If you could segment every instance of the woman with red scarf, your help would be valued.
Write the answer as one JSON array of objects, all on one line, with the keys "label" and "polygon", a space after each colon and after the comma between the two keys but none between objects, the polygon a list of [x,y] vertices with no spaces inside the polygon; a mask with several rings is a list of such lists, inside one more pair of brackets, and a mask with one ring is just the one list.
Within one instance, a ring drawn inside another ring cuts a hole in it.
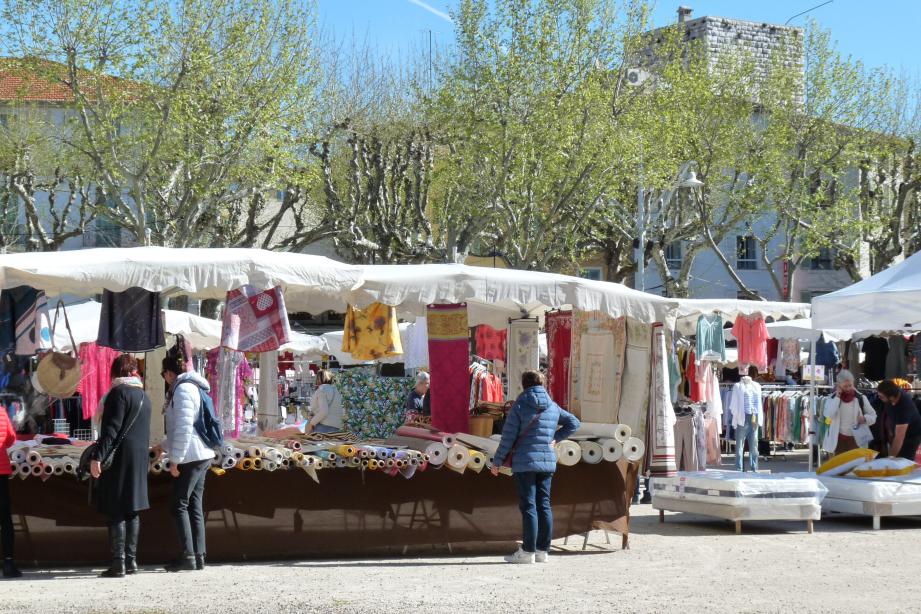
[{"label": "woman with red scarf", "polygon": [[877,416],[875,411],[865,396],[856,391],[854,374],[847,370],[843,370],[838,374],[836,391],[826,404],[824,413],[827,430],[823,445],[823,449],[828,452],[837,455],[860,447],[857,443],[853,432],[862,425],[872,426],[876,422]]}]

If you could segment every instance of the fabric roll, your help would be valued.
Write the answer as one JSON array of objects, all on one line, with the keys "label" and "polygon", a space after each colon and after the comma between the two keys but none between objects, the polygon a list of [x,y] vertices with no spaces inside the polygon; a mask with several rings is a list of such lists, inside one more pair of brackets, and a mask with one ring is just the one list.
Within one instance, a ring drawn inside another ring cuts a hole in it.
[{"label": "fabric roll", "polygon": [[357,453],[357,449],[355,446],[347,445],[340,445],[335,448],[336,453],[344,457],[354,457]]},{"label": "fabric roll", "polygon": [[468,450],[469,456],[467,462],[467,468],[479,473],[480,473],[485,466],[487,458],[485,454],[477,450]]},{"label": "fabric roll", "polygon": [[589,464],[596,464],[601,462],[603,458],[603,449],[598,443],[591,441],[583,441],[578,443],[582,451],[581,461]]},{"label": "fabric roll", "polygon": [[625,444],[632,436],[632,429],[627,425],[619,424],[615,433],[614,438],[622,444]]},{"label": "fabric roll", "polygon": [[443,442],[444,437],[445,437],[443,433],[419,427],[401,426],[396,431],[397,436],[422,439],[433,441]]},{"label": "fabric roll", "polygon": [[535,370],[539,368],[539,324],[537,320],[531,319],[512,320],[509,325],[507,372],[508,381],[509,399],[515,399],[522,393],[521,375],[528,370]]},{"label": "fabric roll", "polygon": [[27,453],[26,457],[26,461],[29,465],[34,466],[40,464],[42,461],[42,456],[37,450],[32,450]]},{"label": "fabric roll", "polygon": [[427,329],[429,349],[431,383],[430,398],[432,425],[438,429],[449,433],[466,432],[469,428],[469,350],[467,308],[465,304],[455,305],[430,305],[427,309]]},{"label": "fabric roll", "polygon": [[[645,435],[650,396],[652,335],[652,326],[629,318],[625,321],[627,331],[625,361],[622,381],[623,385],[617,421],[630,427],[633,435],[642,439]],[[667,380],[667,367],[663,371]]]},{"label": "fabric roll", "polygon": [[120,292],[103,291],[99,325],[96,344],[124,352],[140,353],[147,352],[165,345],[165,339],[160,294],[136,287]]},{"label": "fabric roll", "polygon": [[578,463],[582,457],[582,449],[576,442],[569,440],[566,440],[556,443],[556,451],[558,463],[564,466],[572,466]]},{"label": "fabric roll", "polygon": [[676,475],[677,471],[675,455],[675,438],[674,429],[676,418],[671,400],[669,389],[666,360],[665,335],[661,325],[656,325],[654,330],[652,374],[649,397],[649,429],[646,435],[652,446],[652,458],[646,460],[651,476],[668,477]]},{"label": "fabric roll", "polygon": [[615,439],[603,439],[598,442],[602,449],[603,460],[607,462],[617,462],[623,457],[624,451],[624,443]]},{"label": "fabric roll", "polygon": [[77,463],[70,457],[66,457],[62,459],[62,463],[64,470],[65,474],[73,475],[76,473],[76,469]]},{"label": "fabric roll", "polygon": [[625,459],[631,462],[638,462],[644,458],[646,449],[645,445],[642,441],[635,437],[631,437],[624,445],[624,450],[623,455]]},{"label": "fabric roll", "polygon": [[620,440],[624,443],[631,435],[631,430],[628,426],[620,424],[602,424],[598,423],[582,422],[579,428],[574,435],[578,437],[601,438],[612,438]]},{"label": "fabric roll", "polygon": [[409,465],[400,469],[399,472],[405,479],[411,479],[414,475],[418,468],[418,465]]},{"label": "fabric roll", "polygon": [[12,462],[17,463],[23,463],[27,462],[28,451],[22,448],[10,451],[9,455]]},{"label": "fabric roll", "polygon": [[548,383],[547,390],[553,400],[564,409],[568,409],[570,402],[570,368],[572,345],[572,324],[573,316],[572,311],[547,312],[545,323],[547,334],[549,368],[547,374]]},{"label": "fabric roll", "polygon": [[410,327],[408,337],[408,347],[404,348],[404,364],[407,369],[417,369],[429,366],[428,342],[427,326],[425,317],[417,317],[415,321]]},{"label": "fabric roll", "polygon": [[221,467],[225,469],[231,469],[235,467],[237,463],[237,459],[232,456],[227,456],[222,459]]},{"label": "fabric roll", "polygon": [[426,447],[425,454],[427,455],[429,463],[435,466],[441,466],[446,462],[448,455],[448,449],[441,443],[437,442],[433,442]]},{"label": "fabric roll", "polygon": [[468,456],[469,458],[469,452],[467,448],[459,444],[456,444],[449,449],[446,462],[450,468],[455,469],[466,467]]},{"label": "fabric roll", "polygon": [[163,471],[163,464],[159,461],[155,461],[149,464],[149,472],[155,475],[160,475]]},{"label": "fabric roll", "polygon": [[486,452],[490,455],[494,455],[499,446],[499,442],[488,438],[479,437],[460,432],[457,436],[457,440],[461,443],[468,446],[474,447]]},{"label": "fabric roll", "polygon": [[614,337],[610,331],[591,331],[583,334],[581,338],[580,355],[580,404],[581,418],[587,421],[612,424],[617,422],[615,375],[613,365],[615,360]]}]

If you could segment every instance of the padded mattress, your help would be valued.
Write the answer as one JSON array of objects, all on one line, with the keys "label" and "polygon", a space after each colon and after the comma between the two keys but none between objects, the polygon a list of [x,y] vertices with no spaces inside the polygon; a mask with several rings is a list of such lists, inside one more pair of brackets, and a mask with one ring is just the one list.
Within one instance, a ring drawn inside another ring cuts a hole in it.
[{"label": "padded mattress", "polygon": [[916,472],[907,475],[884,478],[876,478],[870,479],[854,477],[834,476],[818,476],[818,480],[826,487],[830,498],[877,503],[921,503],[921,472]]},{"label": "padded mattress", "polygon": [[652,485],[654,504],[656,499],[693,501],[728,506],[753,507],[765,507],[811,505],[820,505],[827,492],[826,487],[814,476],[799,474],[762,474],[712,470],[699,472],[681,472],[675,477],[653,478]]}]

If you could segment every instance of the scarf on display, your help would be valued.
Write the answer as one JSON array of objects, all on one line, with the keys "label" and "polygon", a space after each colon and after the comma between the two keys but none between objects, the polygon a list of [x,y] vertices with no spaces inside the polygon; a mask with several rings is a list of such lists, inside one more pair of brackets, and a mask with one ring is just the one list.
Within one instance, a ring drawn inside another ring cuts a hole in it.
[{"label": "scarf on display", "polygon": [[76,390],[82,395],[82,417],[87,420],[91,419],[102,398],[110,387],[110,371],[112,363],[119,355],[118,351],[92,343],[85,343],[80,345],[79,354],[81,365],[81,379]]},{"label": "scarf on display", "polygon": [[261,291],[250,285],[245,286],[227,293],[222,330],[222,346],[236,351],[262,353],[276,350],[290,340],[291,332],[283,295],[281,288],[277,287]]},{"label": "scarf on display", "polygon": [[665,334],[661,325],[656,325],[653,332],[652,373],[650,388],[649,416],[647,434],[647,449],[652,451],[651,460],[647,452],[647,461],[650,475],[654,477],[670,477],[678,474],[675,456],[675,440],[674,427],[677,421],[672,403],[670,398],[666,360]]},{"label": "scarf on display", "polygon": [[539,369],[539,322],[535,319],[520,319],[511,321],[509,326],[507,374],[508,381],[509,399],[516,399],[522,392],[521,376],[525,371]]},{"label": "scarf on display", "polygon": [[469,362],[468,319],[466,303],[445,305],[428,305],[426,317],[431,381],[430,398],[432,425],[437,429],[448,433],[465,432],[469,429]]},{"label": "scarf on display", "polygon": [[552,399],[566,410],[569,406],[570,367],[572,344],[572,325],[573,315],[571,311],[551,312],[546,315],[546,326],[548,342],[548,384],[547,389]]}]

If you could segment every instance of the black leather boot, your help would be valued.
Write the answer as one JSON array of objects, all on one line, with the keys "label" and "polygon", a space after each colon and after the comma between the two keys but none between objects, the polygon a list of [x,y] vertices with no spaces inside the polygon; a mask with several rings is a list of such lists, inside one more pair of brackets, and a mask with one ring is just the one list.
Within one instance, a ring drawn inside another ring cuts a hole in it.
[{"label": "black leather boot", "polygon": [[175,561],[164,566],[164,569],[168,572],[191,571],[196,570],[196,557],[193,555],[184,555]]},{"label": "black leather boot", "polygon": [[125,549],[125,573],[128,575],[136,574],[138,570],[137,559],[136,555],[139,535],[139,517],[135,516],[132,520],[127,520],[125,524],[126,528]]},{"label": "black leather boot", "polygon": [[196,570],[204,570],[206,565],[205,554],[195,554],[195,560]]},{"label": "black leather boot", "polygon": [[12,558],[4,558],[3,563],[2,574],[4,578],[17,578],[22,577],[22,572],[18,570]]},{"label": "black leather boot", "polygon": [[104,578],[123,578],[125,575],[125,551],[126,523],[123,521],[109,525],[109,537],[111,556],[111,563],[109,568],[101,573],[99,577]]}]

